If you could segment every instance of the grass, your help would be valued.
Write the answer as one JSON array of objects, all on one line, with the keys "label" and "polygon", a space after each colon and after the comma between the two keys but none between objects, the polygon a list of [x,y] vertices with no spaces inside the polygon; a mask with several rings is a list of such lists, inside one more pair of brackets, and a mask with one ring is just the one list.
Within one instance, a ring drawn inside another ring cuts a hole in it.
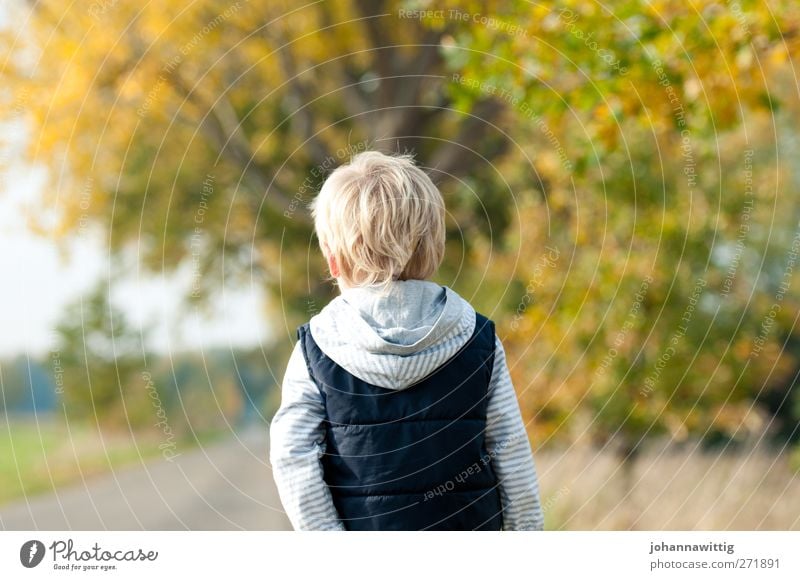
[{"label": "grass", "polygon": [[[27,419],[14,419],[6,423],[0,423],[0,505],[29,496],[50,492],[63,486],[126,466],[159,456],[161,452],[158,446],[162,441],[158,433],[137,433],[100,431],[95,424],[68,424],[51,416],[38,421]],[[181,441],[181,449],[193,442]]]},{"label": "grass", "polygon": [[701,452],[691,444],[681,448],[653,446],[639,457],[627,477],[620,468],[620,463],[613,454],[590,448],[544,449],[534,454],[539,475],[547,529],[599,530],[618,529],[662,530],[800,530],[800,475],[790,465],[789,455],[762,445],[730,452]]}]

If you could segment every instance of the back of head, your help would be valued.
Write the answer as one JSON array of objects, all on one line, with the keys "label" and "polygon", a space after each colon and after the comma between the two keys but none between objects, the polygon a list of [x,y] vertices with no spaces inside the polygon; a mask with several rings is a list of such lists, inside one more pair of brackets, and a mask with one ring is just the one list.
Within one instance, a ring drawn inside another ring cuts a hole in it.
[{"label": "back of head", "polygon": [[327,178],[320,192],[311,205],[317,235],[324,254],[334,257],[342,279],[349,286],[384,285],[393,280],[427,279],[437,270],[443,257],[445,241],[444,204],[440,192],[427,175],[415,164],[411,155],[387,155],[374,150],[357,154],[348,164],[339,167]]}]

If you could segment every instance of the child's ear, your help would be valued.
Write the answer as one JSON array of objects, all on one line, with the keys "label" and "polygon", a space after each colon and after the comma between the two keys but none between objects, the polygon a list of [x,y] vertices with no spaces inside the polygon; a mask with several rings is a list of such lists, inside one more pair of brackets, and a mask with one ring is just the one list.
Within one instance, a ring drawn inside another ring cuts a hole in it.
[{"label": "child's ear", "polygon": [[340,278],[340,273],[335,257],[331,254],[327,254],[327,260],[330,272],[333,278]]}]

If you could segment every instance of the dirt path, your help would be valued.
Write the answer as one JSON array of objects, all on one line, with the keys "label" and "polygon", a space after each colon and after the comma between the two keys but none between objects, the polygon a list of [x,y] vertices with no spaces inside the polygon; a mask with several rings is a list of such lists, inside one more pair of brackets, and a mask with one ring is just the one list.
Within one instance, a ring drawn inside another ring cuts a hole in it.
[{"label": "dirt path", "polygon": [[268,441],[266,432],[255,430],[241,434],[227,441],[213,444],[181,455],[170,462],[159,458],[141,466],[118,470],[114,473],[94,478],[82,484],[65,488],[53,494],[34,497],[0,508],[0,529],[9,530],[37,529],[42,530],[239,530],[286,530],[291,528],[283,512],[272,478],[268,458]]}]

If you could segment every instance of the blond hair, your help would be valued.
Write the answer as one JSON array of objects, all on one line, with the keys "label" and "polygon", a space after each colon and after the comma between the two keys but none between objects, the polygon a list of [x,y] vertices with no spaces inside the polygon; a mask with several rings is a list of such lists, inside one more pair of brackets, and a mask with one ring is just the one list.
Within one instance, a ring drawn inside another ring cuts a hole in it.
[{"label": "blond hair", "polygon": [[440,192],[427,175],[415,164],[412,155],[388,155],[375,151],[366,151],[353,157],[349,163],[341,166],[332,172],[311,204],[316,233],[324,254],[335,258],[342,279],[347,286],[386,285],[392,280],[427,279],[437,270],[443,258],[445,241],[444,204]]}]

